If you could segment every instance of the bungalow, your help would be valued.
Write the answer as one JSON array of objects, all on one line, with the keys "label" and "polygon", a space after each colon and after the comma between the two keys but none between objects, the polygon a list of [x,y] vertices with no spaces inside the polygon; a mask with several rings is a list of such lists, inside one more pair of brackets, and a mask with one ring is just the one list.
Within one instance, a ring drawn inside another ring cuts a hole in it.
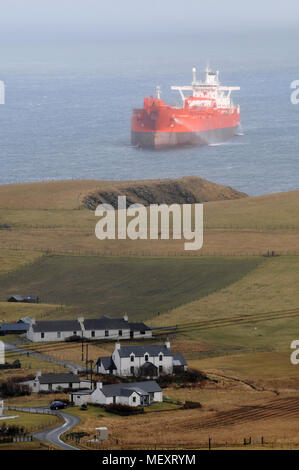
[{"label": "bungalow", "polygon": [[92,389],[92,384],[90,380],[80,379],[76,373],[69,372],[67,373],[52,373],[42,374],[38,371],[34,380],[27,381],[21,383],[28,385],[32,392],[47,392],[56,391],[62,389]]},{"label": "bungalow", "polygon": [[27,339],[34,342],[63,341],[68,337],[75,336],[83,337],[89,339],[116,339],[120,338],[125,339],[149,338],[152,337],[152,330],[143,323],[128,322],[128,316],[126,315],[122,318],[112,318],[107,316],[103,316],[98,319],[85,319],[82,317],[75,320],[37,321],[31,318],[31,323],[27,333]]},{"label": "bungalow", "polygon": [[34,342],[64,341],[68,337],[80,335],[81,336],[82,332],[81,325],[78,320],[70,320],[48,321],[36,321],[33,318],[27,333],[27,339]]},{"label": "bungalow", "polygon": [[147,406],[154,402],[163,402],[163,392],[159,385],[154,381],[147,381],[143,382],[121,383],[116,384],[104,385],[97,381],[95,390],[80,391],[70,392],[70,402],[79,407],[83,404],[100,404],[104,405],[117,404],[121,404],[131,406]]},{"label": "bungalow", "polygon": [[84,333],[84,337],[92,339],[101,339],[108,338],[116,339],[120,338],[125,339],[131,339],[143,337],[144,338],[148,338],[152,337],[152,330],[143,323],[141,322],[138,323],[130,322],[126,313],[123,318],[112,318],[108,316],[103,316],[98,319],[87,319],[81,318],[79,319]]},{"label": "bungalow", "polygon": [[164,345],[151,345],[121,346],[119,342],[115,344],[114,351],[110,357],[99,357],[96,364],[96,372],[102,374],[113,374],[121,376],[129,376],[156,377],[162,374],[166,375],[187,370],[187,364],[182,354],[173,354],[170,348],[170,342],[166,341]]}]

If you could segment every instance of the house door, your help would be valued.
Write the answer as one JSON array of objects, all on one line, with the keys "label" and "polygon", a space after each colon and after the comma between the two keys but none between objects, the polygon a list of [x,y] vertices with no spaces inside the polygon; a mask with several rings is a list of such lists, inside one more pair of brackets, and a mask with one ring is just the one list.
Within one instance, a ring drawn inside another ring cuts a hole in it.
[{"label": "house door", "polygon": [[130,331],[130,338],[133,338],[134,336],[134,332],[132,331]]}]

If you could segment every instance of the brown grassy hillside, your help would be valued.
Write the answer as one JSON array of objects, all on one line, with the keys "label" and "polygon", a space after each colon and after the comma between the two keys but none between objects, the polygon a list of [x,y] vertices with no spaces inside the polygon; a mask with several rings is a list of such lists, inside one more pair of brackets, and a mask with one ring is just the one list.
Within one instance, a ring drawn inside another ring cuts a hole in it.
[{"label": "brown grassy hillside", "polygon": [[96,203],[103,202],[114,203],[118,195],[127,195],[129,203],[142,203],[146,205],[153,203],[191,203],[232,199],[245,198],[246,194],[235,190],[229,187],[216,184],[195,176],[173,179],[126,181],[106,181],[84,180],[55,181],[36,183],[13,184],[0,186],[0,208],[5,209],[78,209],[84,207],[93,208]]}]

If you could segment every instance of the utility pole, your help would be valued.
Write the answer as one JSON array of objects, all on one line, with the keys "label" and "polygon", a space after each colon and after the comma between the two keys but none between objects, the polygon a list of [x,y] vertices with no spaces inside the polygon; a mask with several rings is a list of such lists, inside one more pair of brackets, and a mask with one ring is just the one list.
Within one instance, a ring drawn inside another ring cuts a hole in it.
[{"label": "utility pole", "polygon": [[86,373],[88,378],[88,361],[89,363],[88,358],[88,343],[86,343]]},{"label": "utility pole", "polygon": [[82,329],[82,334],[81,349],[81,359],[83,363],[84,361],[84,342],[83,331]]},{"label": "utility pole", "polygon": [[89,360],[88,363],[90,363],[90,379],[92,383],[93,368],[93,366],[94,360]]}]

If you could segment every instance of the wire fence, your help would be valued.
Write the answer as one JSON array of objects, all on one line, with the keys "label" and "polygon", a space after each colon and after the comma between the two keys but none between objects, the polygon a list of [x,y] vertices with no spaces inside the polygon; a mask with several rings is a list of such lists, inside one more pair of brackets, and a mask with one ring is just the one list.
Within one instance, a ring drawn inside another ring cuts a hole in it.
[{"label": "wire fence", "polygon": [[155,443],[151,443],[133,442],[129,441],[125,442],[117,439],[110,439],[106,441],[87,440],[75,438],[69,436],[65,436],[65,441],[71,442],[75,445],[84,450],[200,450],[233,449],[242,448],[250,450],[251,448],[272,449],[277,448],[294,449],[299,448],[299,444],[289,442],[273,441],[268,441],[262,436],[254,438],[250,436],[243,437],[238,440],[230,441],[216,441],[209,437],[205,440],[200,442],[187,443],[183,441],[178,441],[174,443],[165,442]]}]

